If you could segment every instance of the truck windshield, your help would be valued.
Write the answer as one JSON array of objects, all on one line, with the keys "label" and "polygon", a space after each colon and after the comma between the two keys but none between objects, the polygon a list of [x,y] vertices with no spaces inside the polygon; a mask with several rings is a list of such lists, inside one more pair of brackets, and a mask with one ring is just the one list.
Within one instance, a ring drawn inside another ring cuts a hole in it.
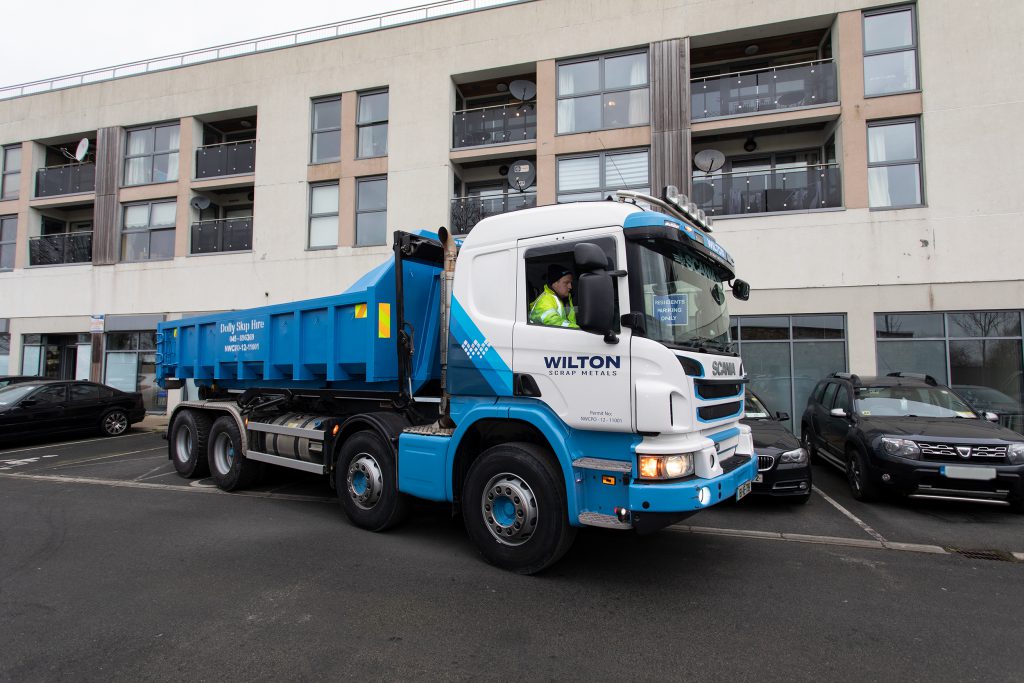
[{"label": "truck windshield", "polygon": [[673,347],[706,348],[724,352],[729,351],[729,316],[726,303],[726,287],[722,283],[722,276],[709,260],[689,248],[683,242],[667,239],[645,238],[629,242],[637,252],[640,273],[630,272],[630,278],[640,277],[641,281],[631,287],[631,291],[640,293],[643,301],[632,304],[633,310],[642,310],[647,330],[643,336]]}]

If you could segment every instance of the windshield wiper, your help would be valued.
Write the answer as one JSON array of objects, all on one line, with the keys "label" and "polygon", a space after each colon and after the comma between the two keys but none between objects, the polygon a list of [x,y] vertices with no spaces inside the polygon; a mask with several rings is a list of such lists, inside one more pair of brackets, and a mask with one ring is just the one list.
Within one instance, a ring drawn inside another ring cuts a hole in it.
[{"label": "windshield wiper", "polygon": [[707,337],[694,337],[687,340],[684,344],[692,347],[701,352],[706,352],[711,345],[712,350],[728,351],[728,345],[716,339]]}]

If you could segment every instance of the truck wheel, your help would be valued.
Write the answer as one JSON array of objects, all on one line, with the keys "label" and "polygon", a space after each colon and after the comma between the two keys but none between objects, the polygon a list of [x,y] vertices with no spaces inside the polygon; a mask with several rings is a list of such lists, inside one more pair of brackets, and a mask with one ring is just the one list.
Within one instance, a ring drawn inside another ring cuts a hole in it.
[{"label": "truck wheel", "polygon": [[176,416],[171,427],[168,442],[171,459],[178,474],[186,478],[205,477],[209,472],[207,453],[207,446],[212,421],[209,416],[197,411],[184,410]]},{"label": "truck wheel", "polygon": [[873,479],[867,467],[866,456],[860,448],[852,447],[847,450],[846,467],[847,479],[854,498],[859,501],[866,502],[874,502],[879,498],[880,490],[878,483]]},{"label": "truck wheel", "polygon": [[373,531],[383,531],[399,524],[409,514],[411,499],[398,491],[396,457],[391,448],[377,432],[366,430],[355,433],[346,439],[341,447],[335,470],[335,486],[340,503],[346,515],[356,526]]},{"label": "truck wheel", "polygon": [[242,451],[242,439],[235,419],[230,416],[221,416],[214,421],[209,433],[208,456],[208,464],[210,472],[217,486],[222,490],[229,491],[245,488],[255,483],[260,473],[259,463],[247,460]]},{"label": "truck wheel", "polygon": [[549,453],[535,445],[524,443],[511,443],[492,447],[480,455],[470,468],[462,494],[462,509],[467,532],[487,561],[497,566],[523,574],[534,574],[553,564],[567,552],[575,537],[576,529],[569,524],[565,490],[563,480]]}]

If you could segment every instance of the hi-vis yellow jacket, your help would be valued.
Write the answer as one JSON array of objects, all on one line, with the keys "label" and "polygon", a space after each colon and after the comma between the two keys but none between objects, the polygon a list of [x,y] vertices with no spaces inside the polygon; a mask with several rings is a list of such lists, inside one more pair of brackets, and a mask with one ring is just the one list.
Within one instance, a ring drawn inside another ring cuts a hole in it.
[{"label": "hi-vis yellow jacket", "polygon": [[575,312],[570,295],[567,307],[562,301],[546,284],[544,290],[531,305],[529,316],[531,322],[545,325],[579,329],[576,321]]}]

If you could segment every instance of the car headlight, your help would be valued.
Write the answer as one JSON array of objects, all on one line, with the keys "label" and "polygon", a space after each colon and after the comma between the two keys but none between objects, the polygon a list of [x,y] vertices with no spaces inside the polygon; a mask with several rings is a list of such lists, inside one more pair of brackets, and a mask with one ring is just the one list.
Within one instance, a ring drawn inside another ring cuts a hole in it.
[{"label": "car headlight", "polygon": [[680,454],[676,455],[639,455],[639,475],[641,479],[659,480],[680,478],[693,474],[693,463],[692,454]]},{"label": "car headlight", "polygon": [[808,459],[807,451],[803,447],[782,453],[780,457],[780,464],[792,463],[793,464],[799,464],[806,463]]},{"label": "car headlight", "polygon": [[915,442],[911,440],[887,437],[882,437],[881,442],[884,452],[889,455],[911,459],[920,459],[921,452],[919,447]]},{"label": "car headlight", "polygon": [[1008,451],[1007,450],[1009,462],[1013,464],[1024,464],[1024,442],[1017,442],[1009,444]]}]

